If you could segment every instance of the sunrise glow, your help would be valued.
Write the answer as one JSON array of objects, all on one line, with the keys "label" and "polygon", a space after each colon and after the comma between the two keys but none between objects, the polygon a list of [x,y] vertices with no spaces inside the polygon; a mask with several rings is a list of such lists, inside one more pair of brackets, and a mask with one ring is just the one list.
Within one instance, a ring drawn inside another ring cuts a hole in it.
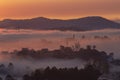
[{"label": "sunrise glow", "polygon": [[64,19],[75,18],[87,16],[101,16],[112,19],[119,18],[120,18],[120,0],[0,0],[0,19],[11,18],[31,18],[35,17],[42,16],[50,18],[57,18]]}]

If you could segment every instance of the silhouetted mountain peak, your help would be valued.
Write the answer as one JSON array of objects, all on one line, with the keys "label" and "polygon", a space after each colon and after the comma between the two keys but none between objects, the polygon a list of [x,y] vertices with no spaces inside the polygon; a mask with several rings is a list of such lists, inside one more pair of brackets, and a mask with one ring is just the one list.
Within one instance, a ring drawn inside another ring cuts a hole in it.
[{"label": "silhouetted mountain peak", "polygon": [[82,20],[86,20],[93,21],[96,20],[94,21],[98,20],[96,21],[101,20],[103,21],[107,20],[109,20],[100,16],[87,16],[89,17],[79,18]]},{"label": "silhouetted mountain peak", "polygon": [[31,20],[51,20],[49,18],[43,17],[38,17],[30,19]]},{"label": "silhouetted mountain peak", "polygon": [[89,17],[85,17],[88,18],[99,19],[106,19],[100,16],[87,16]]},{"label": "silhouetted mountain peak", "polygon": [[106,29],[110,28],[114,28],[118,29],[119,28],[120,30],[120,24],[105,18],[98,16],[90,16],[88,17],[81,18],[75,19],[64,20],[56,19],[51,19],[43,17],[38,17],[30,19],[14,20],[10,19],[6,19],[0,22],[0,28],[11,28],[15,29],[19,27],[19,28],[24,29],[32,29],[47,30],[68,30],[79,31],[94,30]]}]

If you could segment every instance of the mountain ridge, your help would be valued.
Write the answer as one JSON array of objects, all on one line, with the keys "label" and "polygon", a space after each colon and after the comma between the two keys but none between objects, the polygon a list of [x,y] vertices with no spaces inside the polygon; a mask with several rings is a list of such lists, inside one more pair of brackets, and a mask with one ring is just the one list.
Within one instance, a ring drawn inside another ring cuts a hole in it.
[{"label": "mountain ridge", "polygon": [[74,19],[63,20],[59,19],[51,19],[43,17],[39,17],[28,19],[22,19],[18,20],[12,19],[5,19],[2,21],[0,21],[0,28],[13,29],[33,29],[37,30],[35,29],[40,30],[59,30],[66,31],[64,30],[80,31],[96,30],[105,29],[111,28],[114,29],[120,29],[120,24],[111,20],[109,20],[105,18],[98,16],[88,16],[90,17],[86,17]]}]

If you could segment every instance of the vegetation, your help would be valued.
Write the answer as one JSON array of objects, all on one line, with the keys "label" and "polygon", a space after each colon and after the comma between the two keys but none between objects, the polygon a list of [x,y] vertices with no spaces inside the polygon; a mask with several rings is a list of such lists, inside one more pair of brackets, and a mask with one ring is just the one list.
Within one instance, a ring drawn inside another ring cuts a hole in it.
[{"label": "vegetation", "polygon": [[[10,53],[14,58],[24,58],[22,59],[32,58],[36,60],[44,58],[52,57],[51,58],[68,59],[72,59],[77,58],[86,61],[87,64],[84,69],[78,69],[77,67],[73,68],[61,68],[51,67],[53,68],[47,67],[47,68],[43,70],[39,69],[37,69],[30,74],[26,74],[23,76],[23,80],[97,80],[99,76],[105,73],[108,73],[109,71],[109,63],[111,63],[115,61],[113,58],[114,54],[113,53],[107,54],[107,53],[103,51],[99,51],[97,50],[95,45],[93,46],[88,45],[86,48],[81,48],[79,44],[80,43],[77,43],[71,47],[60,46],[60,49],[55,50],[51,51],[47,50],[49,49],[33,50],[33,49],[31,50],[27,48],[23,48],[23,49],[19,51],[15,51]],[[8,74],[5,79],[6,80],[15,80],[12,76],[12,72],[14,68],[14,65],[11,63],[10,62],[7,68],[6,69],[4,64],[2,64],[0,66],[0,73]]]},{"label": "vegetation", "polygon": [[62,68],[58,69],[55,67],[52,68],[48,67],[43,71],[42,71],[39,69],[36,70],[30,75],[25,74],[23,77],[23,80],[97,80],[97,78],[101,75],[100,71],[94,68],[92,67],[94,66],[88,65],[83,69],[80,69],[80,71],[77,67],[73,68],[68,68],[70,69],[66,68]]}]

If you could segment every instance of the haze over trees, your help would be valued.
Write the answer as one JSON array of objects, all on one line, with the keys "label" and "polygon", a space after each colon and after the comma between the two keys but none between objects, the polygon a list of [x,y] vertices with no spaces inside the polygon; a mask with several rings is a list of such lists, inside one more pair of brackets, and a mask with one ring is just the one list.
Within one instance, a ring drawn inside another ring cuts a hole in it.
[{"label": "haze over trees", "polygon": [[[110,70],[109,71],[111,63],[112,64],[119,65],[120,61],[114,59],[114,53],[107,54],[106,52],[97,50],[95,45],[91,46],[89,45],[85,47],[87,48],[81,48],[79,44],[75,44],[73,48],[73,46],[71,47],[60,46],[60,48],[56,50],[53,50],[51,51],[46,48],[46,49],[37,50],[25,48],[21,49],[21,50],[8,53],[5,55],[9,54],[12,55],[13,58],[16,58],[21,60],[24,59],[32,59],[31,62],[34,59],[36,61],[43,59],[43,58],[46,59],[52,57],[50,58],[55,58],[65,60],[75,59],[76,58],[80,60],[86,61],[86,65],[84,65],[84,68],[77,68],[80,66],[76,67],[68,68],[67,67],[65,68],[49,67],[49,66],[45,68],[41,68],[41,67],[30,71],[29,73],[24,73],[26,72],[21,73],[22,75],[22,80],[82,80],[96,80],[103,74],[108,74]],[[2,74],[6,75],[5,78],[5,80],[16,80],[15,76],[13,75],[20,75],[19,73],[14,73],[15,69],[17,71],[15,68],[15,66],[18,66],[11,63],[9,63],[8,66],[6,66],[3,64],[0,65],[0,74]],[[21,69],[21,70],[28,71],[28,68],[32,66],[30,66],[25,69]]]},{"label": "haze over trees", "polygon": [[92,66],[91,65],[87,65],[84,69],[78,69],[77,67],[73,68],[61,68],[57,69],[56,67],[51,67],[53,68],[48,67],[44,70],[42,71],[39,69],[37,69],[30,75],[25,74],[23,77],[23,80],[97,80],[100,75],[101,75],[100,71],[96,69]]},{"label": "haze over trees", "polygon": [[18,59],[30,59],[39,60],[51,58],[60,59],[66,60],[75,59],[79,59],[85,61],[85,62],[90,64],[91,65],[95,65],[93,66],[97,68],[95,69],[99,69],[102,73],[107,72],[109,72],[109,61],[110,63],[114,60],[113,55],[114,57],[114,53],[109,53],[111,54],[105,53],[107,52],[97,50],[95,45],[93,46],[89,46],[91,45],[86,46],[86,48],[81,48],[80,45],[76,44],[78,45],[75,44],[74,48],[73,46],[71,47],[60,46],[60,48],[59,49],[51,50],[50,52],[50,50],[46,48],[46,49],[37,50],[25,48],[21,49],[21,50],[9,53],[7,54],[11,54],[12,57]]}]

